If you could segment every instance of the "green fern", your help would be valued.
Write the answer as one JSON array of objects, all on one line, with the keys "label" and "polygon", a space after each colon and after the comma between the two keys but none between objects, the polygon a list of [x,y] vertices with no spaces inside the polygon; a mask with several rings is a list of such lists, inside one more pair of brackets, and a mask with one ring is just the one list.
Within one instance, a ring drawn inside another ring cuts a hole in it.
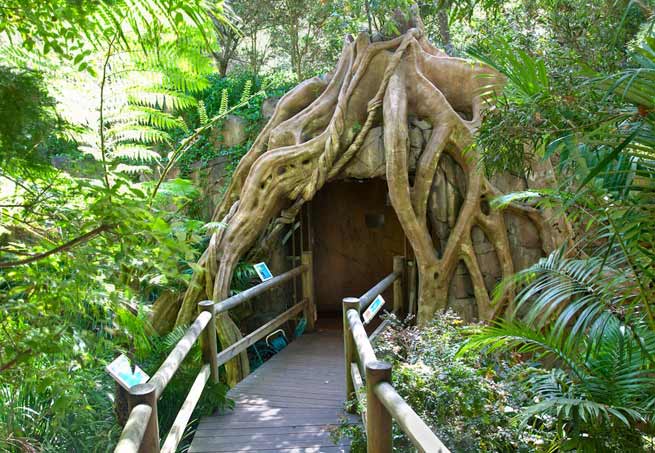
[{"label": "green fern", "polygon": [[228,89],[224,88],[221,93],[221,100],[219,110],[219,115],[224,115],[227,113],[228,109],[228,99],[229,95],[228,94]]},{"label": "green fern", "polygon": [[209,120],[205,104],[202,100],[200,100],[197,105],[199,120],[201,125],[206,125],[209,121]]},{"label": "green fern", "polygon": [[240,100],[240,103],[246,103],[250,97],[253,84],[252,79],[251,81],[250,79],[245,82],[244,86]]}]

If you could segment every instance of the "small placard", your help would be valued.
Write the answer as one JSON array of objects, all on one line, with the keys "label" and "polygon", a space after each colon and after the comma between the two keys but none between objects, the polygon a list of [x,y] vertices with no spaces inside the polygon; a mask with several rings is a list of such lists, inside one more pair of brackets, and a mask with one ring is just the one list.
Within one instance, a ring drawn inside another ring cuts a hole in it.
[{"label": "small placard", "polygon": [[127,390],[136,385],[145,383],[149,380],[149,376],[137,366],[135,366],[133,371],[129,361],[129,360],[123,353],[113,361],[107,365],[106,370],[123,388]]},{"label": "small placard", "polygon": [[254,265],[254,268],[262,282],[266,281],[272,278],[274,277],[266,264],[267,263],[262,262]]},{"label": "small placard", "polygon": [[366,310],[363,315],[364,324],[368,324],[375,316],[380,310],[385,303],[385,301],[381,295],[378,295]]}]

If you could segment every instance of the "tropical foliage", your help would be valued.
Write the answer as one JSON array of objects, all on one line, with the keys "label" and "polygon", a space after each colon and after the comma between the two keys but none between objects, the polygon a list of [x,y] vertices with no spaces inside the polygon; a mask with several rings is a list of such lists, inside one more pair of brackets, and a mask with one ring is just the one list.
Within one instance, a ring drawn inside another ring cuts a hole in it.
[{"label": "tropical foliage", "polygon": [[[545,367],[532,372],[529,381],[540,402],[525,408],[523,415],[526,420],[537,414],[549,414],[558,420],[555,445],[561,449],[585,451],[640,449],[646,446],[654,426],[655,382],[653,375],[655,352],[655,325],[653,316],[654,222],[654,181],[653,98],[654,40],[648,33],[629,54],[629,66],[617,72],[589,74],[584,80],[585,87],[604,107],[590,115],[595,121],[583,127],[544,132],[535,130],[546,155],[558,157],[564,187],[554,191],[518,195],[541,205],[556,206],[566,211],[577,226],[578,238],[573,249],[560,249],[502,284],[518,288],[515,308],[510,318],[483,329],[472,338],[462,351],[482,348],[486,350],[511,349],[539,360]],[[532,96],[546,92],[549,84],[543,63],[526,54],[497,65],[510,79],[510,91]],[[504,159],[525,164],[518,154],[508,151]],[[515,197],[495,200],[500,205]],[[503,124],[487,124],[490,131]],[[489,146],[490,142],[483,135],[482,146]],[[524,100],[508,100],[510,106]]]},{"label": "tropical foliage", "polygon": [[[553,436],[552,425],[555,418],[547,415],[538,415],[530,425],[523,426],[516,417],[517,410],[531,403],[531,396],[524,379],[530,371],[531,363],[519,363],[509,354],[497,356],[474,353],[457,353],[467,339],[467,328],[459,317],[450,311],[438,314],[427,326],[420,329],[391,316],[391,325],[376,340],[374,346],[379,360],[385,360],[393,365],[393,384],[399,393],[431,428],[451,451],[466,452],[536,451],[548,444]],[[414,451],[409,440],[396,426],[394,432],[394,451]],[[360,451],[364,438],[355,428],[346,424],[334,435],[346,435],[362,440],[354,445],[354,451]]]},{"label": "tropical foliage", "polygon": [[[395,33],[395,21],[413,3],[405,0],[272,1],[154,0],[0,0],[0,400],[0,449],[12,451],[108,451],[119,432],[120,393],[102,368],[122,352],[152,373],[183,330],[178,328],[162,337],[147,322],[153,301],[185,286],[209,232],[219,226],[197,207],[207,198],[197,173],[216,158],[230,159],[225,180],[264,124],[262,104],[282,95],[300,80],[333,68],[345,34],[368,30],[379,40]],[[548,158],[555,166],[559,187],[510,195],[493,203],[524,203],[566,215],[576,233],[571,244],[500,284],[498,295],[508,286],[517,294],[509,316],[493,326],[476,327],[463,347],[465,329],[448,313],[422,331],[397,322],[377,348],[396,367],[396,386],[447,443],[456,451],[575,450],[581,451],[638,450],[651,446],[654,427],[655,232],[655,45],[652,0],[528,0],[508,1],[422,2],[418,4],[429,37],[452,55],[482,60],[504,74],[508,83],[487,111],[476,142],[484,171],[530,177],[534,162]],[[230,147],[219,145],[218,132],[231,115],[246,123],[246,142]],[[162,430],[170,423],[184,393],[172,390],[159,402]],[[171,386],[186,389],[200,357],[196,350]],[[211,389],[198,413],[226,403],[223,386]],[[233,284],[234,293],[252,284],[252,270],[241,264]],[[398,448],[408,446],[398,432]]]}]

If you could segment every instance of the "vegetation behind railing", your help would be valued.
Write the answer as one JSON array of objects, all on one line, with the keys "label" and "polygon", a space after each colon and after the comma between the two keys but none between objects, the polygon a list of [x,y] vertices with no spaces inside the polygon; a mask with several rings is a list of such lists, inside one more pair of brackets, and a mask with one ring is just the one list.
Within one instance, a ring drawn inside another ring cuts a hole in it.
[{"label": "vegetation behind railing", "polygon": [[384,328],[384,322],[368,337],[360,315],[372,302],[380,294],[393,284],[394,288],[394,312],[403,306],[403,293],[402,282],[404,263],[403,257],[395,257],[394,262],[394,271],[359,298],[350,297],[343,300],[343,315],[345,362],[347,401],[357,399],[363,408],[361,413],[367,436],[367,452],[372,453],[389,453],[393,452],[392,421],[395,420],[414,445],[421,451],[432,453],[450,453],[447,448],[397,392],[392,384],[392,366],[386,362],[378,361],[370,341]]},{"label": "vegetation behind railing", "polygon": [[[210,377],[215,384],[219,381],[219,367],[245,350],[292,318],[303,312],[307,322],[307,331],[313,330],[315,318],[312,265],[312,252],[302,252],[302,265],[218,303],[211,301],[203,301],[198,304],[200,313],[174,348],[148,382],[130,388],[128,398],[129,416],[114,453],[175,453],[185,429]],[[215,316],[239,305],[268,290],[291,280],[301,274],[303,299],[275,318],[240,340],[224,349],[219,354],[215,325]],[[205,363],[200,370],[161,448],[157,411],[157,401],[199,337]]]}]

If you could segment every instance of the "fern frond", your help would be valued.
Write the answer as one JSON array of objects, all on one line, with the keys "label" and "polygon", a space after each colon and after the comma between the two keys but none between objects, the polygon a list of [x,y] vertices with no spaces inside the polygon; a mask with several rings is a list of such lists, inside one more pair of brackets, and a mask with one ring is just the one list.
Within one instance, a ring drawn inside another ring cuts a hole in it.
[{"label": "fern frond", "polygon": [[205,125],[209,122],[209,120],[206,108],[204,101],[200,100],[197,106],[200,124],[204,126]]},{"label": "fern frond", "polygon": [[183,124],[179,117],[176,117],[169,113],[151,107],[143,106],[138,106],[132,105],[127,108],[133,113],[131,119],[135,124],[144,125],[150,125],[162,130],[171,130],[183,127]]},{"label": "fern frond", "polygon": [[127,125],[118,127],[108,131],[108,136],[112,138],[116,143],[129,141],[131,142],[152,144],[169,142],[171,139],[169,134],[165,132],[148,126],[131,125]]},{"label": "fern frond", "polygon": [[224,88],[221,93],[221,100],[219,110],[219,115],[224,115],[227,113],[228,109],[228,89]]},{"label": "fern frond", "polygon": [[121,159],[133,161],[150,162],[155,162],[160,160],[161,156],[155,151],[143,145],[135,144],[118,144],[111,154],[111,157],[117,159]]},{"label": "fern frond", "polygon": [[251,95],[251,92],[253,84],[252,85],[252,80],[249,79],[245,82],[241,97],[239,102],[242,104],[247,102]]},{"label": "fern frond", "polygon": [[173,90],[149,88],[142,90],[132,90],[128,95],[128,101],[133,104],[152,107],[164,110],[184,110],[196,105],[198,101],[193,97]]},{"label": "fern frond", "polygon": [[136,174],[141,174],[150,173],[153,171],[150,167],[142,165],[130,165],[121,163],[117,165],[115,171],[118,173],[124,173],[133,175]]}]

